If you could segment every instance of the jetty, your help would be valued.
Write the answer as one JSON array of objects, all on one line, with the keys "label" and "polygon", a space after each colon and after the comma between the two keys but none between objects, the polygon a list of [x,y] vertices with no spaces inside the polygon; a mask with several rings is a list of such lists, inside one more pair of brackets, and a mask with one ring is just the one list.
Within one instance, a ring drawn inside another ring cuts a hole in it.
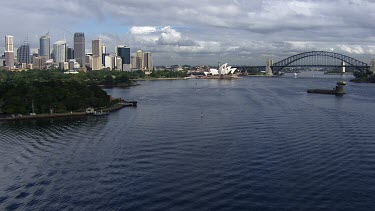
[{"label": "jetty", "polygon": [[333,89],[308,89],[307,91],[308,93],[323,94],[336,95],[341,96],[347,93],[345,92],[344,88],[345,84],[346,86],[346,82],[342,81],[338,81],[336,87]]},{"label": "jetty", "polygon": [[[0,116],[0,121],[22,120],[26,120],[45,119],[61,118],[78,117],[91,116],[95,114],[95,109],[93,108],[88,108],[84,111],[71,112],[63,113],[58,113],[42,114],[38,114],[32,113],[29,115],[24,115],[20,114],[14,115],[14,114],[1,117]],[[136,107],[137,105],[137,101],[126,101],[122,100],[120,102],[108,107],[104,108],[98,108],[101,112],[108,113],[116,111],[128,106]]]}]

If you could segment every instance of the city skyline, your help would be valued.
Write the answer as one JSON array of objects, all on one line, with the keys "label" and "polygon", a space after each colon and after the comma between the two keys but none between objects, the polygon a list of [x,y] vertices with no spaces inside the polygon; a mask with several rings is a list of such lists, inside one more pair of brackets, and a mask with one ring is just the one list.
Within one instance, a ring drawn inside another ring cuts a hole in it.
[{"label": "city skyline", "polygon": [[[333,51],[351,56],[367,62],[375,57],[374,32],[373,14],[371,12],[375,7],[375,3],[367,1],[354,0],[348,1],[339,0],[333,1],[286,1],[260,0],[251,2],[238,0],[228,1],[223,0],[215,1],[184,2],[178,1],[164,1],[160,2],[148,1],[94,1],[88,5],[86,1],[67,1],[58,6],[57,1],[37,0],[35,5],[42,5],[42,10],[24,9],[18,5],[27,4],[24,0],[14,2],[4,2],[3,7],[5,12],[0,15],[4,20],[8,17],[13,17],[10,21],[4,21],[0,24],[2,28],[1,37],[10,34],[14,36],[15,48],[20,47],[28,35],[32,51],[38,48],[38,41],[41,35],[50,32],[51,44],[66,36],[69,47],[73,47],[73,36],[76,31],[85,33],[86,43],[86,51],[91,51],[91,40],[98,38],[102,39],[110,53],[114,52],[115,46],[120,45],[130,46],[134,50],[140,49],[153,52],[155,65],[186,64],[196,65],[205,64],[214,64],[219,61],[234,64],[264,64],[267,59],[271,58],[276,61],[296,53],[314,50]],[[24,15],[22,19],[17,17],[18,12]],[[4,51],[4,44],[0,44],[0,50]],[[29,24],[23,24],[26,18]]]}]

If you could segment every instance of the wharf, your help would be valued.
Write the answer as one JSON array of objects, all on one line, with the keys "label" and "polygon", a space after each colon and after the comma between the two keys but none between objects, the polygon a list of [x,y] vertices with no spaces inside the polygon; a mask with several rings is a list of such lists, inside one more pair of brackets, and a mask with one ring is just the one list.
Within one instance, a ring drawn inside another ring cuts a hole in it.
[{"label": "wharf", "polygon": [[[23,120],[27,120],[44,119],[60,118],[75,117],[81,117],[88,116],[92,115],[92,114],[84,112],[69,112],[67,113],[60,113],[46,114],[26,115],[15,115],[4,117],[0,117],[0,121]],[[129,105],[119,104],[121,103],[105,108],[99,109],[97,110],[101,110],[104,112],[111,112],[119,110]]]}]

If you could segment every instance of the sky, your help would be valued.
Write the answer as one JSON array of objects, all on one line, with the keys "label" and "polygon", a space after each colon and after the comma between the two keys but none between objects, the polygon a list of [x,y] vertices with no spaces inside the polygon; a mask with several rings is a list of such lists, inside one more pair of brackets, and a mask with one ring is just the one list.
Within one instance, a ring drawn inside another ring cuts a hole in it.
[{"label": "sky", "polygon": [[[19,47],[27,37],[33,50],[37,50],[39,43],[39,37],[49,31],[52,43],[66,38],[68,45],[73,46],[73,32],[84,32],[86,37],[86,51],[91,52],[91,39],[100,38],[112,54],[116,45],[123,45],[130,46],[133,53],[140,49],[152,52],[155,65],[187,64],[192,65],[210,65],[227,62],[233,65],[264,65],[267,59],[280,60],[298,53],[315,50],[332,51],[350,56],[368,63],[375,58],[375,1],[357,0],[32,0],[0,0],[1,5],[0,22],[0,36],[11,35],[15,36],[15,47]],[[0,45],[0,52],[4,51],[4,40]]]}]

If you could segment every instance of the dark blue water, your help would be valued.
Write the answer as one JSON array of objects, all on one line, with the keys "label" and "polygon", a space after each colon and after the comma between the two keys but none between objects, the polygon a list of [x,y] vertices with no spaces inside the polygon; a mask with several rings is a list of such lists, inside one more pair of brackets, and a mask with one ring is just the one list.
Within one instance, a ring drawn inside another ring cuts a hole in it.
[{"label": "dark blue water", "polygon": [[216,80],[150,81],[129,89],[107,89],[113,96],[139,100],[139,108],[127,108],[105,117],[0,123],[0,210],[257,210],[344,210],[373,210],[375,206],[375,84],[350,84],[345,88],[349,94],[341,97],[307,94],[306,88],[334,88],[337,78],[263,78],[255,77],[229,81]]}]

